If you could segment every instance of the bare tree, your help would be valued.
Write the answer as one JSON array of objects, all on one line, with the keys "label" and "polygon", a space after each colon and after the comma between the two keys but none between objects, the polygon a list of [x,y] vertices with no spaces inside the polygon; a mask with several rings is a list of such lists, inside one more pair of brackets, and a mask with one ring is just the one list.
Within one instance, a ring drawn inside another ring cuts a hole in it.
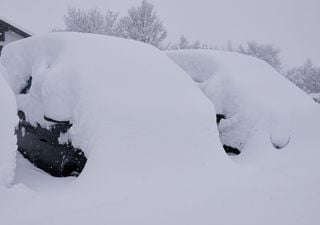
[{"label": "bare tree", "polygon": [[151,44],[157,47],[160,47],[161,43],[167,36],[167,32],[162,23],[162,22],[157,15],[154,9],[154,5],[150,3],[145,0],[143,0],[140,6],[136,7],[132,7],[128,12],[128,16],[121,18],[119,23],[120,35],[125,38],[132,39]]}]

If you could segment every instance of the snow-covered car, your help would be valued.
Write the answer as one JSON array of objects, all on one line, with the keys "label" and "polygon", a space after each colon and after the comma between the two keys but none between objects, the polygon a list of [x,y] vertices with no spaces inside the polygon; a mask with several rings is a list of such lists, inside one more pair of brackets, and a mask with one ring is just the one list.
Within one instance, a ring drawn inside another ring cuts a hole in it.
[{"label": "snow-covered car", "polygon": [[[181,202],[192,202],[196,198],[190,196],[190,191],[206,193],[207,186],[201,185],[202,180],[206,180],[215,165],[211,161],[218,158],[227,159],[218,138],[218,131],[212,128],[215,122],[211,117],[215,110],[198,88],[182,70],[160,50],[142,43],[99,35],[72,33],[53,33],[47,35],[37,36],[8,44],[3,50],[0,61],[6,71],[5,76],[16,97],[18,110],[25,113],[20,117],[35,128],[39,125],[43,128],[50,129],[56,122],[68,121],[72,126],[65,132],[60,132],[58,140],[60,144],[71,143],[74,148],[82,150],[88,160],[79,177],[56,178],[49,176],[26,163],[23,158],[18,157],[15,173],[6,175],[14,181],[13,188],[7,191],[0,188],[0,212],[1,222],[8,224],[38,224],[41,220],[48,224],[56,223],[61,224],[89,224],[114,224],[153,223],[144,216],[149,215],[153,221],[160,221],[164,218],[171,220],[178,220],[185,224],[190,218],[179,216],[182,207]],[[99,215],[82,218],[77,216],[89,214],[81,211],[90,206],[103,209]],[[118,207],[104,211],[104,201],[119,202],[123,217],[115,211]],[[139,198],[142,208],[135,203],[122,205],[122,198],[133,199]],[[32,78],[30,89],[23,94],[31,76]],[[45,218],[60,214],[55,220]],[[19,213],[19,218],[13,215],[14,211]],[[171,204],[159,203],[163,201]]]},{"label": "snow-covered car", "polygon": [[208,50],[176,50],[174,51],[168,51],[167,55],[174,61],[187,73],[188,73],[214,105],[217,113],[216,117],[221,141],[226,152],[230,154],[240,154],[243,149],[250,138],[258,130],[262,130],[256,126],[262,126],[274,147],[280,149],[288,145],[292,137],[292,121],[297,120],[297,116],[304,110],[313,105],[309,97],[282,76],[274,69],[264,61],[238,53],[222,51]]}]

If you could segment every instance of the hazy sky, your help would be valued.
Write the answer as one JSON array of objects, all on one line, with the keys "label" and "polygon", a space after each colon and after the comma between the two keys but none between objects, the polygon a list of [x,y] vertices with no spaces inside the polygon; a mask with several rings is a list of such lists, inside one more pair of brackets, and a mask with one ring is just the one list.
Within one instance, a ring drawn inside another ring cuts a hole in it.
[{"label": "hazy sky", "polygon": [[[290,67],[302,64],[308,56],[311,58],[315,64],[320,66],[320,0],[149,0],[154,3],[157,11],[169,33],[168,41],[175,41],[183,34],[191,40],[199,40],[213,45],[226,46],[228,41],[232,42],[234,46],[252,39],[262,43],[271,43],[281,48],[282,52],[281,56],[285,67]],[[0,16],[6,17],[27,28],[37,33],[42,33],[63,26],[63,16],[66,12],[68,6],[77,6],[83,8],[96,7],[102,10],[108,10],[119,11],[122,15],[127,11],[130,6],[139,4],[140,0],[19,0],[0,0]]]}]

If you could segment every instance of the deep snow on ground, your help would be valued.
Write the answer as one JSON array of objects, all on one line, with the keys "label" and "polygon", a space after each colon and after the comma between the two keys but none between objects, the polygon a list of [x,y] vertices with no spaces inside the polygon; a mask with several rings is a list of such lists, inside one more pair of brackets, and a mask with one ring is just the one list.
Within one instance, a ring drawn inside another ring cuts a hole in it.
[{"label": "deep snow on ground", "polygon": [[[231,158],[226,155],[219,140],[219,135],[215,122],[215,110],[213,105],[194,83],[189,76],[163,53],[152,47],[132,41],[96,35],[68,33],[56,33],[31,38],[13,43],[4,48],[0,61],[5,67],[9,83],[17,96],[18,108],[25,110],[28,122],[51,126],[43,119],[44,115],[57,120],[70,120],[73,124],[68,135],[73,144],[83,150],[88,158],[86,166],[78,178],[54,178],[37,169],[18,155],[14,185],[10,188],[0,188],[0,219],[2,224],[55,224],[59,225],[70,224],[154,225],[217,224],[319,224],[318,210],[320,191],[318,152],[319,141],[320,107],[293,89],[289,82],[266,79],[265,86],[279,85],[286,92],[292,93],[297,105],[301,103],[301,110],[293,112],[297,119],[291,122],[290,142],[283,150],[275,149],[270,142],[270,129],[265,127],[266,123],[255,124],[256,132],[248,139],[241,155]],[[31,74],[33,78],[31,89],[26,95],[18,95]],[[254,67],[258,72],[266,68],[252,59],[246,58],[246,67]],[[269,116],[276,119],[286,118],[290,110],[285,110],[282,118]],[[221,68],[227,69],[230,65],[217,62]],[[224,83],[220,83],[219,88],[224,89]],[[256,98],[261,94],[257,89]],[[223,109],[216,106],[217,111]]]},{"label": "deep snow on ground", "polygon": [[0,144],[1,142],[0,151],[0,186],[8,186],[13,181],[14,175],[15,164],[16,148],[16,140],[14,136],[14,128],[17,122],[15,97],[13,93],[4,77],[5,69],[0,65]]}]

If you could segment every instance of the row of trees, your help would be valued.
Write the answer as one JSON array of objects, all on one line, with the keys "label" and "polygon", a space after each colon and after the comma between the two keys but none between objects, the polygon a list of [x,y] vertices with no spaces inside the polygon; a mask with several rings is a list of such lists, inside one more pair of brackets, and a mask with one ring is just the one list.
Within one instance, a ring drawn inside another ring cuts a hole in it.
[{"label": "row of trees", "polygon": [[166,45],[163,43],[167,36],[167,32],[152,3],[143,0],[139,6],[130,8],[126,16],[119,17],[119,13],[111,11],[103,13],[98,9],[83,10],[70,7],[66,16],[64,17],[65,27],[64,31],[70,31],[90,33],[102,34],[136,40],[153,45],[163,50],[188,49],[216,49],[237,52],[255,57],[265,61],[307,93],[320,93],[320,68],[313,65],[310,58],[301,66],[285,71],[283,70],[280,58],[280,49],[270,44],[260,44],[254,41],[250,41],[244,45],[240,45],[234,49],[230,41],[226,48],[220,47],[213,47],[205,43],[198,41],[191,42],[183,35],[177,43],[170,43]]}]

